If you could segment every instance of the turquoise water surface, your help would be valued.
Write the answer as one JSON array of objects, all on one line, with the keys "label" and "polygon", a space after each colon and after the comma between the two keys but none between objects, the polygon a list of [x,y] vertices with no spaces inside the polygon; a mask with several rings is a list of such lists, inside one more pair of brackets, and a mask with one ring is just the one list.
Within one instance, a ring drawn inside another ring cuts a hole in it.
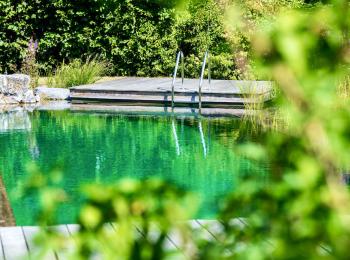
[{"label": "turquoise water surface", "polygon": [[85,183],[114,183],[125,177],[143,179],[158,177],[189,191],[197,193],[202,201],[197,218],[215,218],[220,203],[227,194],[234,191],[244,177],[254,177],[259,182],[266,182],[267,168],[234,153],[236,145],[259,137],[247,133],[239,119],[212,119],[176,118],[149,116],[131,116],[112,114],[75,113],[67,111],[43,112],[35,111],[2,115],[2,126],[0,126],[0,169],[17,225],[34,225],[38,212],[38,198],[35,192],[28,194],[22,198],[18,197],[18,192],[28,178],[27,166],[34,162],[42,172],[47,173],[57,168],[63,172],[63,177],[58,186],[64,189],[70,199],[60,207],[57,223],[74,223],[79,207],[83,201],[78,189]]}]

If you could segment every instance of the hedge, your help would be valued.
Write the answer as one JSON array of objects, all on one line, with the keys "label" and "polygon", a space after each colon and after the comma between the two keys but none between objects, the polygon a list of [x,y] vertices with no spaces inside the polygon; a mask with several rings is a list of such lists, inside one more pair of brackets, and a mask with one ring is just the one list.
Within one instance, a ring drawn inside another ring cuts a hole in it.
[{"label": "hedge", "polygon": [[97,55],[113,64],[111,74],[118,75],[161,76],[171,75],[174,65],[176,52],[181,48],[187,57],[186,64],[186,77],[198,77],[200,69],[200,61],[206,49],[210,47],[215,61],[222,61],[222,65],[217,63],[215,76],[221,78],[234,78],[234,64],[232,52],[227,41],[223,36],[224,30],[221,20],[223,11],[214,0],[206,1],[193,0],[187,11],[180,15],[175,11],[173,1],[117,0],[29,0],[25,1],[11,0],[1,0],[0,5],[0,67],[0,72],[13,72],[20,69],[22,61],[25,55],[29,39],[33,37],[39,41],[39,48],[37,57],[40,68],[42,74],[52,71],[59,63],[77,58],[83,58],[93,55]]}]

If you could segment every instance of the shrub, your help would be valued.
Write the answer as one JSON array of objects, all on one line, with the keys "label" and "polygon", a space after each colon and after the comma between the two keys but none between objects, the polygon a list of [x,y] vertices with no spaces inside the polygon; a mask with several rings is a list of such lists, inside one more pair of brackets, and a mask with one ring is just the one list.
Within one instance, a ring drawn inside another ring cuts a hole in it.
[{"label": "shrub", "polygon": [[79,59],[75,59],[71,62],[67,64],[63,63],[58,67],[53,76],[49,76],[48,83],[49,87],[69,88],[75,86],[94,83],[102,77],[106,73],[108,69],[108,65],[107,63],[94,58],[89,58],[84,62]]},{"label": "shrub", "polygon": [[38,85],[39,75],[39,70],[38,65],[36,61],[36,54],[38,47],[38,42],[32,38],[31,38],[29,42],[25,58],[24,59],[22,64],[21,73],[28,74],[31,78],[30,85],[33,89],[34,88]]},{"label": "shrub", "polygon": [[[40,50],[37,57],[40,68],[44,68],[48,71],[52,71],[62,61],[67,62],[73,59],[79,59],[84,55],[97,55],[113,64],[111,73],[118,75],[157,76],[170,76],[174,67],[175,56],[178,49],[183,49],[187,57],[193,55],[201,59],[206,49],[210,48],[213,55],[230,63],[234,64],[234,57],[230,47],[225,37],[225,31],[221,20],[223,11],[214,0],[206,1],[200,1],[192,0],[185,15],[181,17],[175,14],[174,1],[146,1],[132,0],[128,1],[116,0],[106,1],[98,0],[76,1],[48,0],[16,3],[11,0],[6,0],[0,2],[0,23],[4,26],[0,26],[0,71],[6,71],[12,72],[19,68],[25,55],[28,41],[32,36],[39,40]],[[222,78],[231,78],[233,68],[224,65],[215,70],[215,76]],[[189,76],[198,76],[199,67],[192,63],[193,69],[188,72]],[[42,69],[41,73],[46,71]]]},{"label": "shrub", "polygon": [[[223,229],[211,241],[193,241],[195,236],[190,234],[183,242],[195,251],[192,259],[348,259],[350,238],[350,198],[349,189],[342,182],[340,173],[348,173],[350,165],[349,151],[350,141],[350,109],[348,103],[339,103],[339,93],[336,92],[340,79],[345,77],[350,63],[348,37],[350,22],[350,6],[347,0],[333,0],[331,4],[321,5],[311,10],[295,10],[291,12],[282,12],[267,28],[263,26],[255,32],[256,36],[252,45],[256,56],[257,73],[272,78],[280,89],[279,97],[276,103],[282,116],[289,116],[288,128],[279,131],[266,133],[258,143],[238,144],[238,150],[253,160],[268,160],[270,174],[267,186],[262,187],[248,179],[239,185],[238,190],[228,199],[220,217]],[[99,187],[101,188],[88,191],[89,201],[80,218],[84,228],[76,236],[79,240],[77,253],[82,258],[89,257],[95,250],[102,253],[106,251],[120,253],[119,248],[123,241],[128,241],[124,255],[127,260],[135,248],[145,254],[136,255],[137,259],[159,259],[165,256],[163,238],[178,221],[172,222],[176,216],[177,202],[184,206],[185,211],[193,208],[184,202],[184,195],[160,185],[161,189],[150,189],[147,183],[137,183],[134,189]],[[100,228],[105,221],[114,221],[118,224],[119,232],[127,234],[127,240],[123,240],[117,245],[111,236],[107,236]],[[142,237],[129,233],[134,220],[140,222],[146,236]],[[231,219],[244,216],[249,225],[243,228]],[[149,234],[152,222],[161,227],[156,234],[156,239]]]}]

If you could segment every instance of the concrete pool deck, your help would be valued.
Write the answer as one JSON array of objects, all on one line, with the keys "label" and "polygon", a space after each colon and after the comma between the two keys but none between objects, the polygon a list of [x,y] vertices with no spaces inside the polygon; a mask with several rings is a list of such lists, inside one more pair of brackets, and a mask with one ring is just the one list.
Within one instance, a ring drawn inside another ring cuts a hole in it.
[{"label": "concrete pool deck", "polygon": [[[172,78],[153,78],[127,77],[121,79],[74,87],[70,88],[72,103],[122,103],[130,105],[140,104],[147,105],[172,105]],[[272,87],[272,82],[266,81],[251,81],[229,80],[212,80],[210,86],[208,80],[203,83],[201,100],[203,107],[212,107],[216,108],[225,107],[235,108],[239,107],[243,108],[247,104],[263,103],[271,99]],[[181,80],[177,80],[174,87],[174,106],[199,106],[199,80],[195,79],[184,79],[184,85],[181,84]]]}]

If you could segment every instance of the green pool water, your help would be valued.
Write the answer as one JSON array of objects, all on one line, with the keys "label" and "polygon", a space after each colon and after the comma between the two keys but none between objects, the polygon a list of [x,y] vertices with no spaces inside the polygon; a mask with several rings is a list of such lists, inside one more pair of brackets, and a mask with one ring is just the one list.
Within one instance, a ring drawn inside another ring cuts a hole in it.
[{"label": "green pool water", "polygon": [[112,114],[77,113],[66,111],[35,111],[4,114],[0,116],[1,123],[0,128],[0,172],[2,176],[17,225],[34,225],[38,212],[38,198],[35,192],[19,198],[18,190],[28,179],[27,164],[35,163],[45,174],[58,167],[63,171],[63,178],[58,185],[65,190],[69,197],[68,201],[61,206],[57,217],[58,223],[74,223],[80,206],[83,202],[79,189],[83,184],[96,182],[112,184],[125,177],[140,179],[158,177],[184,189],[198,194],[202,201],[197,218],[214,218],[223,199],[228,193],[233,192],[243,179],[248,176],[256,178],[256,182],[267,182],[267,166],[250,161],[235,153],[236,145],[259,137],[248,134],[239,119],[212,119],[176,118],[149,116],[131,116]]}]

